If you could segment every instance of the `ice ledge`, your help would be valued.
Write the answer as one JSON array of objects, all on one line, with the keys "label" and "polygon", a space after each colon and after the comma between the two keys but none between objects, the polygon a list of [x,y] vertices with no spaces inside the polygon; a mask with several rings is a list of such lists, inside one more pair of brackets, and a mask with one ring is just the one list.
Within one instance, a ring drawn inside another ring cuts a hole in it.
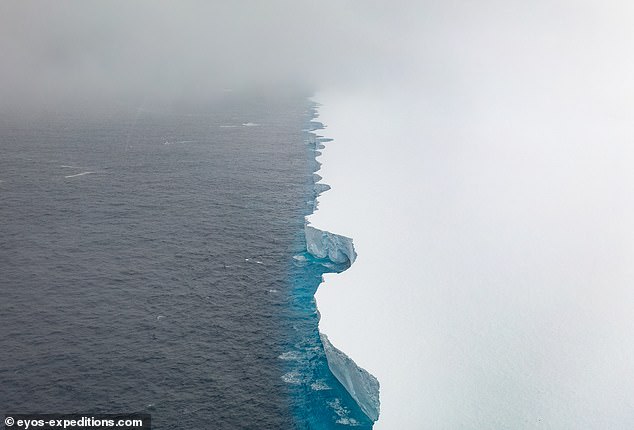
[{"label": "ice ledge", "polygon": [[380,411],[379,391],[380,387],[378,380],[371,374],[364,369],[360,367],[344,353],[333,346],[325,334],[319,333],[324,347],[329,368],[333,374],[342,384],[350,394],[365,414],[373,421],[377,421]]},{"label": "ice ledge", "polygon": [[357,256],[351,239],[347,237],[320,230],[306,224],[305,231],[307,249],[310,254],[316,258],[321,259],[326,258],[335,263],[351,265],[355,260]]}]

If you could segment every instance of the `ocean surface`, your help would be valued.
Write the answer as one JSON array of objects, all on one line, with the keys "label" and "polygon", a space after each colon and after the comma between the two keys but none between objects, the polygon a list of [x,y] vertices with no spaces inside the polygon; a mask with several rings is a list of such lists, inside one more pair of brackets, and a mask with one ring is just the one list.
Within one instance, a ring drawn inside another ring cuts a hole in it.
[{"label": "ocean surface", "polygon": [[319,318],[313,296],[323,273],[343,270],[347,267],[315,259],[306,252],[304,217],[312,212],[318,192],[315,155],[320,143],[310,131],[318,128],[314,105],[303,96],[227,94],[205,105],[154,103],[128,104],[89,111],[54,110],[33,115],[0,118],[0,413],[151,413],[154,429],[295,429],[372,428],[371,422],[329,370],[317,328]]}]

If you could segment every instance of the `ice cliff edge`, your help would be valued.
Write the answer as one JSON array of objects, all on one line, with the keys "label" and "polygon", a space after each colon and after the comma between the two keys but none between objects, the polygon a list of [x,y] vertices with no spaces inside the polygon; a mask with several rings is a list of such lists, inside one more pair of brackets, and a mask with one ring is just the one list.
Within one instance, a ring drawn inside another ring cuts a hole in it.
[{"label": "ice cliff edge", "polygon": [[[366,370],[360,367],[344,353],[333,346],[327,336],[320,331],[319,336],[323,346],[328,366],[332,374],[342,385],[366,416],[373,422],[378,421],[380,410],[380,401],[379,397],[380,387],[378,380]],[[347,270],[357,258],[352,239],[312,227],[307,217],[305,227],[306,248],[308,253],[326,268],[325,272],[334,272],[338,273]],[[316,159],[322,153],[318,150],[325,149],[324,142],[333,141],[314,132],[324,128],[323,124],[314,119],[318,117],[317,108],[318,104],[316,103],[311,107],[312,119],[305,130],[307,134],[306,143],[315,154],[313,175],[314,191],[314,199],[312,203],[313,214],[317,210],[318,198],[322,193],[330,189],[328,185],[321,182],[321,176],[316,173],[320,169],[321,163]]]},{"label": "ice cliff edge", "polygon": [[374,376],[364,369],[360,367],[351,359],[345,354],[333,346],[325,334],[320,333],[330,370],[346,389],[357,403],[363,412],[373,421],[377,421],[379,416],[380,409],[379,394],[379,382]]},{"label": "ice cliff edge", "polygon": [[328,259],[333,262],[339,264],[347,264],[351,265],[355,260],[357,255],[354,249],[352,239],[325,231],[317,229],[309,225],[305,225],[305,232],[307,249],[310,254],[316,258],[321,259]]},{"label": "ice cliff edge", "polygon": [[[344,353],[332,345],[325,333],[320,332],[320,336],[324,349],[329,369],[355,401],[366,416],[373,421],[378,420],[380,410],[379,391],[380,386],[378,380],[366,370],[360,367]],[[312,256],[318,259],[326,259],[341,266],[334,270],[339,272],[348,268],[357,258],[352,239],[325,231],[306,225],[305,229],[307,249]]]}]

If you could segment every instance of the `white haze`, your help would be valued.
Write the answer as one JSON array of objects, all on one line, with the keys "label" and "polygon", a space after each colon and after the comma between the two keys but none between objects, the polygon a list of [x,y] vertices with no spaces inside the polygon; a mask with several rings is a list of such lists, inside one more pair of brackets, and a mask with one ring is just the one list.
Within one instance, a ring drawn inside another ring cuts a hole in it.
[{"label": "white haze", "polygon": [[324,150],[322,175],[334,188],[321,197],[320,209],[314,218],[316,226],[354,238],[360,258],[349,271],[329,278],[318,294],[323,328],[335,345],[380,378],[382,413],[376,429],[628,429],[634,427],[634,193],[634,55],[634,5],[624,1],[339,1],[101,1],[22,2],[5,0],[0,3],[0,107],[7,111],[64,107],[105,100],[158,98],[205,99],[224,89],[276,87],[319,91],[326,135],[337,138]]},{"label": "white haze", "polygon": [[0,106],[32,108],[45,104],[63,107],[86,102],[94,104],[119,98],[182,99],[203,99],[214,96],[218,91],[267,88],[311,91],[320,84],[351,83],[376,75],[376,71],[393,63],[387,60],[393,55],[392,45],[386,43],[385,37],[397,30],[396,23],[374,22],[388,8],[388,4],[328,0],[324,2],[275,0],[265,2],[252,0],[220,1],[111,0],[107,1],[63,0],[49,2],[4,0],[0,4]]}]

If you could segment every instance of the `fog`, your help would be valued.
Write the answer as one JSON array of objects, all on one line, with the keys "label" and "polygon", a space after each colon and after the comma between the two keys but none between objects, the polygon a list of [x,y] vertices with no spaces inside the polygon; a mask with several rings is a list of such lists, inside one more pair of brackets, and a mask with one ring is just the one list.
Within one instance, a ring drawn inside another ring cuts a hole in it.
[{"label": "fog", "polygon": [[591,91],[602,92],[596,85],[620,86],[619,90],[631,94],[631,59],[624,58],[632,40],[631,24],[632,6],[625,2],[567,1],[531,2],[487,0],[483,2],[455,1],[346,1],[326,0],[321,2],[278,0],[263,2],[242,0],[229,2],[211,1],[59,1],[54,2],[4,1],[0,4],[0,98],[3,106],[32,105],[130,97],[203,99],[224,89],[276,87],[302,90],[368,88],[391,86],[419,96],[435,110],[461,102],[476,111],[474,92],[482,91],[482,81],[502,79],[489,99],[500,96],[500,91],[529,86],[580,99],[588,89],[580,86],[589,83]]},{"label": "fog", "polygon": [[318,92],[326,135],[336,139],[324,150],[322,175],[333,188],[320,198],[320,209],[312,220],[317,227],[355,238],[359,259],[345,274],[329,276],[317,295],[322,328],[337,346],[380,379],[382,412],[377,429],[481,429],[485,428],[622,429],[634,427],[634,271],[634,56],[634,5],[623,1],[430,1],[393,2],[313,1],[223,2],[102,1],[0,2],[0,108],[12,110],[111,100],[153,98],[204,99],[226,89],[273,88]]},{"label": "fog", "polygon": [[[57,2],[5,1],[0,4],[0,54],[3,66],[0,72],[0,98],[4,106],[36,106],[43,103],[71,105],[75,102],[89,100],[93,103],[120,98],[154,98],[205,99],[222,90],[259,89],[266,87],[310,91],[321,85],[335,83],[348,85],[375,75],[378,70],[393,63],[389,60],[398,41],[389,39],[398,29],[398,22],[387,4],[358,2],[339,2],[332,0],[321,2],[278,0],[263,2],[245,0],[228,2],[212,1],[62,1]],[[405,12],[397,9],[396,16]]]}]

